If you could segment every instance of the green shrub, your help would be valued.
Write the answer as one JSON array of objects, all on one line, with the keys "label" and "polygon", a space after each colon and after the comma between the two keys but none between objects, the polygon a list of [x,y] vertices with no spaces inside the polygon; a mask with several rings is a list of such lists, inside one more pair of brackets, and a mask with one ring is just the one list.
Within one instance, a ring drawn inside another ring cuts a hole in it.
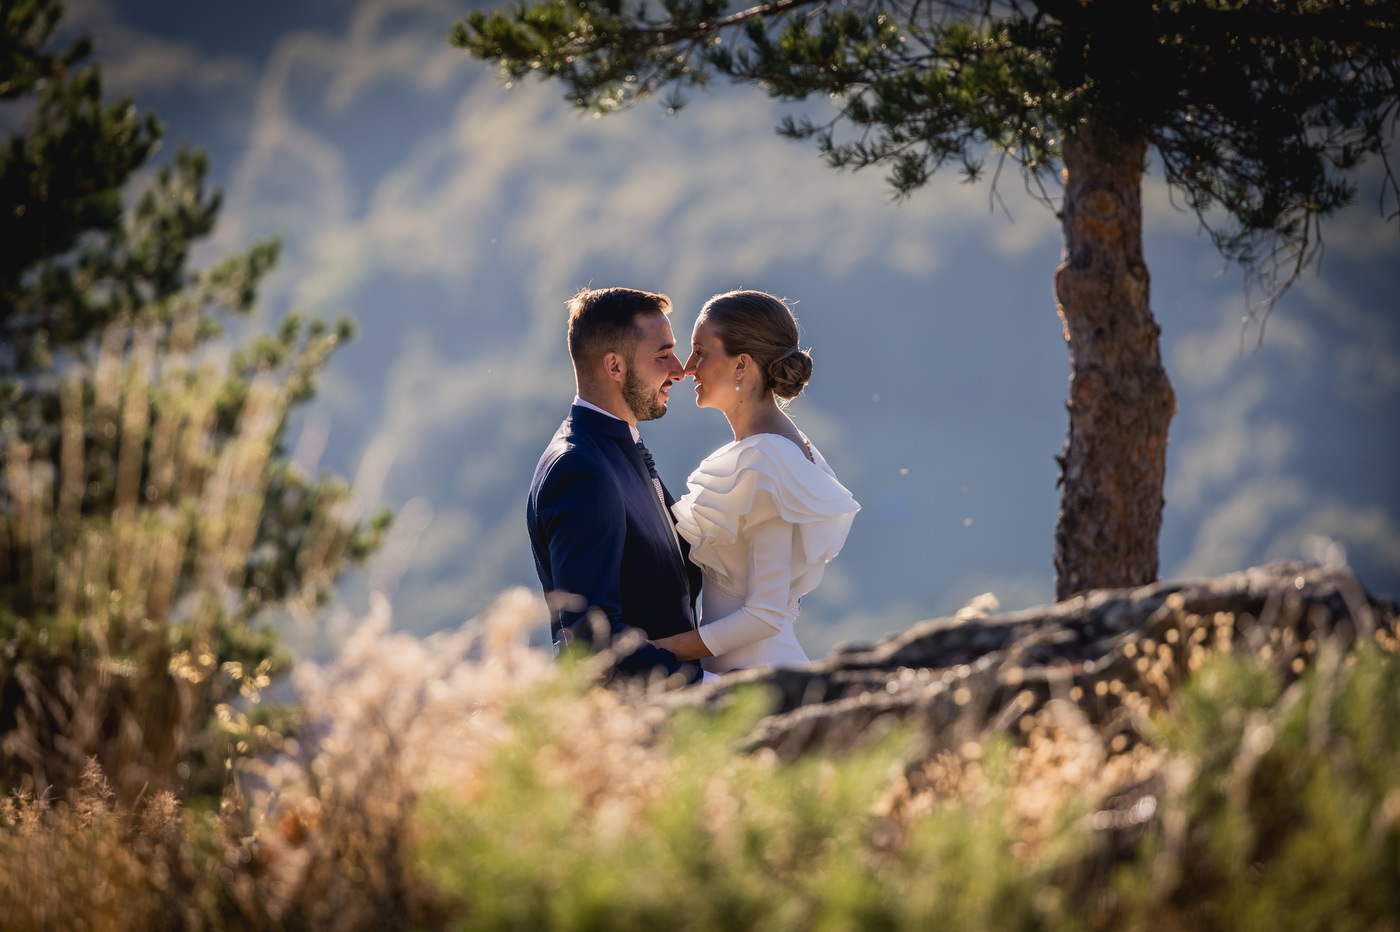
[{"label": "green shrub", "polygon": [[1285,690],[1272,672],[1252,661],[1215,657],[1182,689],[1179,714],[1161,719],[1162,743],[1174,762],[1174,789],[1162,819],[1164,829],[1149,839],[1138,862],[1124,869],[1116,883],[1130,927],[1241,930],[1314,929],[1341,930],[1400,928],[1400,658],[1364,641],[1345,656],[1333,645],[1324,645],[1317,667]]},{"label": "green shrub", "polygon": [[1143,839],[1103,870],[1106,837],[1091,815],[1109,800],[1086,785],[1063,799],[1048,835],[1031,851],[1017,811],[1045,798],[1046,762],[1031,766],[1007,738],[974,751],[977,777],[916,815],[891,811],[889,790],[912,759],[909,733],[897,729],[864,750],[835,758],[803,758],[788,766],[733,750],[764,705],[762,696],[744,695],[718,717],[686,711],[637,747],[619,748],[606,729],[584,733],[566,709],[590,701],[564,684],[515,700],[510,719],[513,731],[470,794],[435,788],[418,803],[419,865],[464,928],[511,929],[1172,929],[1393,929],[1400,901],[1400,659],[1365,642],[1344,660],[1324,646],[1321,665],[1286,690],[1272,667],[1251,657],[1213,656],[1156,719],[1154,744],[1163,759]]},{"label": "green shrub", "polygon": [[302,475],[285,460],[282,436],[294,408],[310,396],[327,357],[351,332],[289,315],[277,330],[230,351],[210,344],[226,322],[254,310],[261,281],[278,259],[277,242],[261,242],[195,273],[188,266],[190,253],[215,227],[221,196],[206,186],[208,158],[182,146],[129,203],[126,194],[160,139],[160,123],[125,100],[104,104],[99,68],[84,62],[93,45],[83,38],[63,50],[52,41],[63,10],[55,0],[26,0],[4,6],[0,96],[14,117],[0,155],[0,225],[6,233],[0,264],[0,792],[16,788],[40,797],[77,788],[94,757],[120,799],[130,803],[144,792],[219,793],[233,756],[254,752],[270,730],[229,735],[227,703],[253,698],[290,665],[258,615],[279,602],[314,610],[345,566],[374,548],[388,516],[364,523],[344,509],[350,490],[340,479]]}]

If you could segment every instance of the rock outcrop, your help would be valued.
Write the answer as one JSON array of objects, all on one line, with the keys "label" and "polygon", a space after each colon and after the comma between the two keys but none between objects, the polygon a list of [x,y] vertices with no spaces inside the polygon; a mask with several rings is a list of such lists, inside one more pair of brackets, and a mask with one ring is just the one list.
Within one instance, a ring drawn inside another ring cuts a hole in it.
[{"label": "rock outcrop", "polygon": [[670,704],[714,706],[742,685],[761,684],[772,692],[774,707],[748,738],[751,749],[770,748],[786,759],[815,747],[835,749],[860,741],[885,720],[912,720],[928,739],[927,755],[986,737],[989,732],[1027,732],[1054,699],[1073,704],[1102,737],[1120,747],[1139,741],[1143,714],[1158,706],[1214,651],[1249,651],[1277,667],[1288,678],[1299,676],[1322,652],[1345,650],[1356,637],[1374,637],[1395,645],[1397,610],[1394,601],[1369,595],[1349,568],[1280,562],[1211,579],[1169,582],[1133,589],[1095,591],[1054,605],[1003,614],[933,619],[877,643],[843,646],[809,668],[736,672],[708,686],[672,694]]}]

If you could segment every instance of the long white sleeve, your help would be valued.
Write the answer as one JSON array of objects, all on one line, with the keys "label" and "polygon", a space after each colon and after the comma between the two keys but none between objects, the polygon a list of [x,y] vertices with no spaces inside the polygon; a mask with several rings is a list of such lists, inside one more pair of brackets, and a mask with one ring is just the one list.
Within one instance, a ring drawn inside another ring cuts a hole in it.
[{"label": "long white sleeve", "polygon": [[789,606],[819,585],[827,563],[840,552],[859,506],[813,447],[810,462],[801,447],[782,436],[760,433],[722,446],[703,461],[687,480],[688,491],[673,507],[678,534],[690,544],[689,559],[705,572],[704,619],[697,633],[713,656],[702,661],[703,668],[714,673],[759,666],[797,666],[810,662],[797,639]]},{"label": "long white sleeve", "polygon": [[706,647],[717,656],[779,633],[786,621],[792,580],[792,553],[794,526],[780,517],[775,517],[749,528],[749,580],[744,604],[740,609],[715,621],[699,626],[699,634]]}]

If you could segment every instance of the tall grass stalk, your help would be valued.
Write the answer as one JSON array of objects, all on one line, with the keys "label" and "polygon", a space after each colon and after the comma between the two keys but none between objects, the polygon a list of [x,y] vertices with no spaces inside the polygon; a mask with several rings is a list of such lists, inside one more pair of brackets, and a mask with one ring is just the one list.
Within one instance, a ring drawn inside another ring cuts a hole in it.
[{"label": "tall grass stalk", "polygon": [[91,367],[75,363],[61,377],[55,430],[0,435],[5,507],[0,512],[0,764],[0,784],[40,797],[78,786],[94,758],[122,801],[160,790],[218,792],[232,755],[252,752],[262,732],[234,736],[225,727],[230,702],[253,701],[289,664],[271,630],[254,625],[262,604],[284,597],[314,605],[324,597],[350,546],[365,547],[338,514],[349,493],[343,483],[299,476],[280,457],[280,438],[289,412],[341,334],[292,322],[275,341],[240,357],[197,351],[198,315],[191,309],[176,314],[169,328],[125,322],[109,325]]}]

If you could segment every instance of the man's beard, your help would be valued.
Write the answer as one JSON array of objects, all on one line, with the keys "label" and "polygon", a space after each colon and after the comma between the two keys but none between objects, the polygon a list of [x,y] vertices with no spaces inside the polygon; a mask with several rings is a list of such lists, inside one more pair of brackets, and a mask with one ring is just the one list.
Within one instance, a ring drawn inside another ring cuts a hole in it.
[{"label": "man's beard", "polygon": [[[624,377],[622,388],[623,399],[628,408],[637,420],[642,421],[657,419],[663,416],[667,410],[666,404],[659,400],[656,390],[648,391],[637,377],[634,371],[629,368]],[[668,382],[660,386],[663,388],[672,383]]]}]

